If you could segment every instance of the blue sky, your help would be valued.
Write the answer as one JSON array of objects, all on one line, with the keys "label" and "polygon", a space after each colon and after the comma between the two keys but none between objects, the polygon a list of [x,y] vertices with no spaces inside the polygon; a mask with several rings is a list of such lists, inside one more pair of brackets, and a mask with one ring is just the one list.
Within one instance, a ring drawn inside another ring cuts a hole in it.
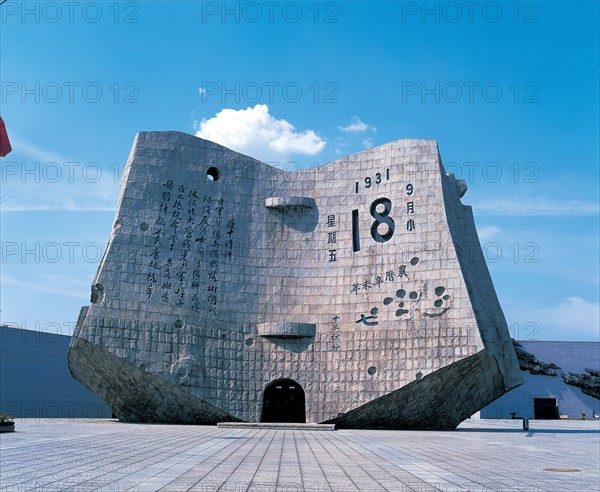
[{"label": "blue sky", "polygon": [[13,152],[1,160],[2,237],[1,322],[26,328],[70,334],[80,307],[89,302],[90,285],[112,225],[121,174],[136,133],[141,130],[176,130],[204,136],[287,169],[319,165],[354,152],[401,138],[436,138],[446,168],[467,181],[469,189],[462,202],[471,205],[495,286],[513,336],[522,339],[561,340],[599,340],[599,139],[599,19],[598,2],[302,2],[18,2],[9,0],[0,5],[1,113],[11,138]]}]

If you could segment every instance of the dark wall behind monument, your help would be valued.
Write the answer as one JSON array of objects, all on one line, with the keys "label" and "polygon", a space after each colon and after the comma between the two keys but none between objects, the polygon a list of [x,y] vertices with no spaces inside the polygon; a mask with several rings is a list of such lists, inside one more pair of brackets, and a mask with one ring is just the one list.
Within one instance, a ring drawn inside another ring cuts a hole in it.
[{"label": "dark wall behind monument", "polygon": [[72,377],[67,366],[66,359],[71,337],[66,335],[21,329],[7,326],[0,326],[0,414],[19,418],[42,418],[46,419],[67,418],[81,418],[94,419],[111,417],[111,412],[107,405]]}]

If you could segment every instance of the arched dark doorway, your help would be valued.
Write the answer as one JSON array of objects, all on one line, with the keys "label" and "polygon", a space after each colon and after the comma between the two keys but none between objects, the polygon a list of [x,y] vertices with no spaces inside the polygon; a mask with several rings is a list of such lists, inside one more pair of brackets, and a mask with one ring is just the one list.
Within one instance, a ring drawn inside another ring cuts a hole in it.
[{"label": "arched dark doorway", "polygon": [[296,382],[290,379],[279,379],[269,384],[264,391],[261,422],[273,422],[306,423],[305,406],[305,395],[301,386]]}]

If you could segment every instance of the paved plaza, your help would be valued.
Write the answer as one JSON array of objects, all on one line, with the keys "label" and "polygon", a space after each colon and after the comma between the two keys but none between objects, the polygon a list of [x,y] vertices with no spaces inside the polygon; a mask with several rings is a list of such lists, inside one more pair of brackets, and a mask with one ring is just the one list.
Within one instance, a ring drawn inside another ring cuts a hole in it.
[{"label": "paved plaza", "polygon": [[0,434],[0,491],[8,491],[178,491],[345,491],[568,491],[599,490],[600,426],[599,421],[531,421],[529,432],[523,430],[521,421],[474,420],[465,422],[455,431],[380,431],[358,430],[317,431],[136,424],[126,424],[111,420],[63,420],[17,419],[16,432]]}]

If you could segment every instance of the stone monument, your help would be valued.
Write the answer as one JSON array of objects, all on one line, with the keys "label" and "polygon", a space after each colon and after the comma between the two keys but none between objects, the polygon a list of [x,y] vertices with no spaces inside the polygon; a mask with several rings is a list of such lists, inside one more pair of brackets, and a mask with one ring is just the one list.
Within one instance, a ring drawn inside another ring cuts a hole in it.
[{"label": "stone monument", "polygon": [[289,173],[206,140],[177,132],[142,132],[137,135],[125,169],[113,228],[91,289],[91,305],[82,308],[67,359],[73,375],[106,402],[121,421],[213,424],[220,421],[335,423],[339,428],[449,429],[523,381],[505,321],[479,243],[470,207],[461,203],[466,184],[445,173],[435,140],[398,140],[316,168]]}]

